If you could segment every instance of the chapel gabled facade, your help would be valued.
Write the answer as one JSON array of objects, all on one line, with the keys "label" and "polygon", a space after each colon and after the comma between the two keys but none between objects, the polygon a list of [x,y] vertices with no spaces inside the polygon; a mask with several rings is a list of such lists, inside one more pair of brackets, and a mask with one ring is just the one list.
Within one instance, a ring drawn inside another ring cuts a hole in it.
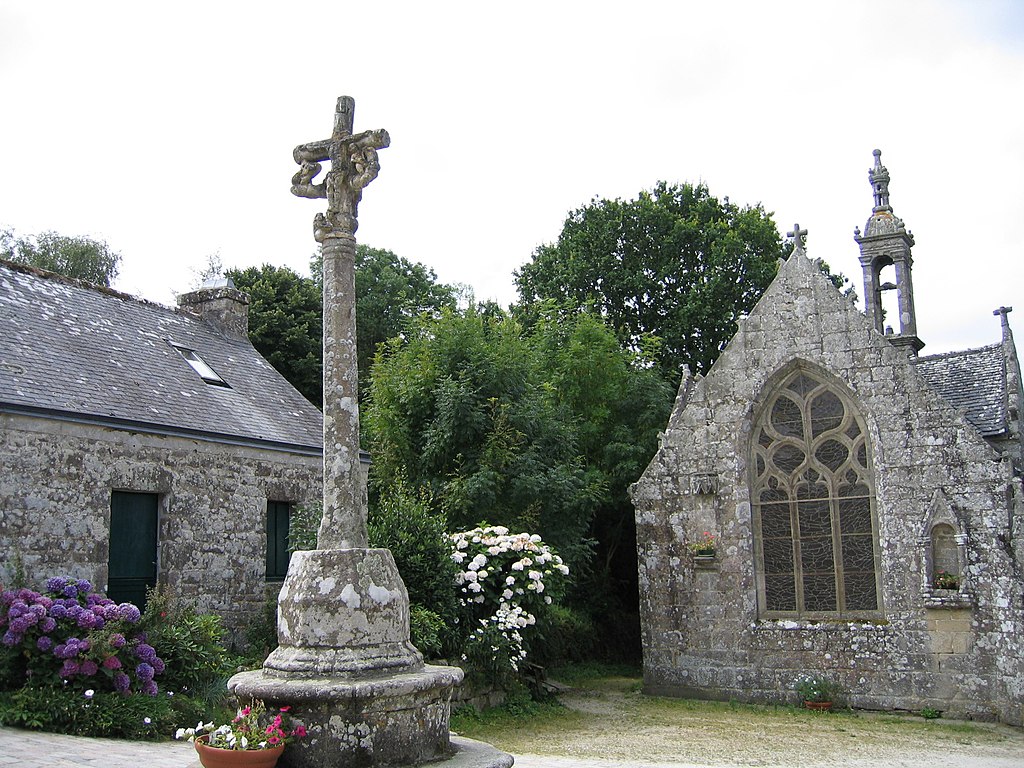
[{"label": "chapel gabled facade", "polygon": [[[1003,339],[992,347],[924,358],[916,324],[911,278],[913,238],[888,205],[888,174],[877,151],[870,177],[876,202],[864,233],[856,232],[865,278],[865,314],[838,291],[804,251],[797,226],[795,250],[705,378],[685,375],[658,452],[631,492],[636,509],[645,690],[650,693],[746,701],[793,701],[793,682],[804,673],[825,672],[841,683],[850,706],[874,709],[936,709],[955,715],[1021,724],[1024,689],[1024,653],[1018,640],[1024,630],[1024,499],[1020,478],[1020,372],[1005,309],[1001,309]],[[884,290],[897,290],[898,333],[884,328],[881,297]],[[696,556],[694,544],[713,536],[714,557]],[[895,281],[886,282],[887,267],[895,267]]]}]

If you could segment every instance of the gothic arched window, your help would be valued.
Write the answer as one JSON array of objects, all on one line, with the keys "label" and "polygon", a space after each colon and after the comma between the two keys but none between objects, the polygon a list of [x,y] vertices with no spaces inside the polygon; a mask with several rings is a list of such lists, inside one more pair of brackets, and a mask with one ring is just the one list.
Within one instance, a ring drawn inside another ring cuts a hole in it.
[{"label": "gothic arched window", "polygon": [[752,500],[757,557],[759,602],[763,613],[785,616],[851,616],[876,615],[880,609],[878,586],[878,563],[868,442],[864,422],[851,399],[843,392],[802,368],[789,375],[766,403],[755,426],[751,450]]}]

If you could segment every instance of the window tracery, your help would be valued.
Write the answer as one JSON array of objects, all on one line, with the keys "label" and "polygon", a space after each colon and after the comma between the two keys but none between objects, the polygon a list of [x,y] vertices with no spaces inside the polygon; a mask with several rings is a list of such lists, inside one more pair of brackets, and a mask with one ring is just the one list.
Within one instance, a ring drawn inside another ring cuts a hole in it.
[{"label": "window tracery", "polygon": [[759,594],[762,610],[771,614],[793,614],[802,616],[875,614],[879,609],[876,532],[873,511],[873,484],[868,463],[868,445],[864,423],[851,399],[825,381],[802,369],[791,374],[768,402],[756,426],[751,448],[753,474],[752,495],[758,556]]}]

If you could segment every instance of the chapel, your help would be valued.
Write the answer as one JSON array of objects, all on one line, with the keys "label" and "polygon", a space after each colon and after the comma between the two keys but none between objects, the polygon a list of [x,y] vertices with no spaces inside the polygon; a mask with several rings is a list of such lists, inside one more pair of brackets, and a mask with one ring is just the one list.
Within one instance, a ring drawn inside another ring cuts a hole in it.
[{"label": "chapel", "polygon": [[[636,510],[645,691],[651,694],[759,702],[798,701],[793,685],[803,675],[825,674],[841,686],[843,703],[865,709],[938,710],[947,715],[1022,724],[1024,653],[1019,638],[1024,630],[1024,508],[1020,419],[1021,375],[1005,306],[998,309],[1001,340],[979,349],[922,357],[912,280],[914,237],[889,205],[889,173],[876,149],[869,177],[875,202],[863,232],[855,230],[864,280],[864,312],[830,282],[803,246],[804,231],[794,228],[795,250],[705,377],[685,373],[658,451],[631,492]],[[894,290],[896,301],[883,307],[883,295]]]}]

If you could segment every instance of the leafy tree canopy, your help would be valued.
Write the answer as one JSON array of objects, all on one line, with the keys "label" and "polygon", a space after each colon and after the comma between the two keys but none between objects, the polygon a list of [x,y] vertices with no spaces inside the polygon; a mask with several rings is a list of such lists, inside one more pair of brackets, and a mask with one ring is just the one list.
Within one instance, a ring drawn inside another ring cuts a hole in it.
[{"label": "leafy tree canopy", "polygon": [[[250,294],[249,326],[252,343],[300,392],[318,406],[322,402],[322,265],[319,253],[310,262],[312,277],[301,276],[289,269],[265,265],[260,268],[230,269],[226,273],[240,290]],[[356,255],[357,335],[360,393],[368,391],[370,369],[378,344],[402,332],[408,322],[422,314],[437,316],[443,308],[455,305],[454,288],[436,282],[435,273],[423,265],[411,262],[387,250],[358,245]],[[215,260],[215,256],[202,275],[206,277]]]},{"label": "leafy tree canopy", "polygon": [[262,356],[313,404],[322,404],[322,299],[319,289],[310,278],[299,275],[289,268],[264,264],[260,268],[228,269],[225,274],[232,279],[236,287],[249,295],[249,339]]},{"label": "leafy tree canopy", "polygon": [[2,230],[0,234],[0,257],[10,261],[51,271],[70,277],[109,287],[119,271],[122,256],[111,249],[106,242],[82,236],[65,236],[53,231],[47,231],[35,236],[17,237],[11,230]]},{"label": "leafy tree canopy", "polygon": [[521,301],[520,310],[528,320],[539,300],[551,299],[568,311],[589,306],[608,320],[628,349],[649,351],[668,382],[678,382],[683,364],[705,373],[735,331],[737,318],[751,309],[776,273],[778,260],[784,255],[784,246],[770,215],[760,205],[743,207],[712,196],[704,185],[658,183],[652,191],[644,191],[633,201],[596,199],[568,215],[557,243],[541,246],[515,276]]},{"label": "leafy tree canopy", "polygon": [[[371,393],[363,413],[369,448],[374,458],[371,475],[375,491],[384,495],[395,482],[425,492],[445,514],[453,531],[471,528],[483,521],[538,533],[564,555],[576,575],[604,576],[614,553],[631,536],[632,509],[625,494],[655,450],[657,430],[663,428],[672,396],[668,387],[651,368],[638,365],[599,318],[583,313],[567,320],[546,312],[528,332],[507,314],[472,307],[462,312],[447,310],[437,319],[421,319],[402,337],[393,338],[380,349],[373,369]],[[626,570],[635,573],[635,554]]]}]

